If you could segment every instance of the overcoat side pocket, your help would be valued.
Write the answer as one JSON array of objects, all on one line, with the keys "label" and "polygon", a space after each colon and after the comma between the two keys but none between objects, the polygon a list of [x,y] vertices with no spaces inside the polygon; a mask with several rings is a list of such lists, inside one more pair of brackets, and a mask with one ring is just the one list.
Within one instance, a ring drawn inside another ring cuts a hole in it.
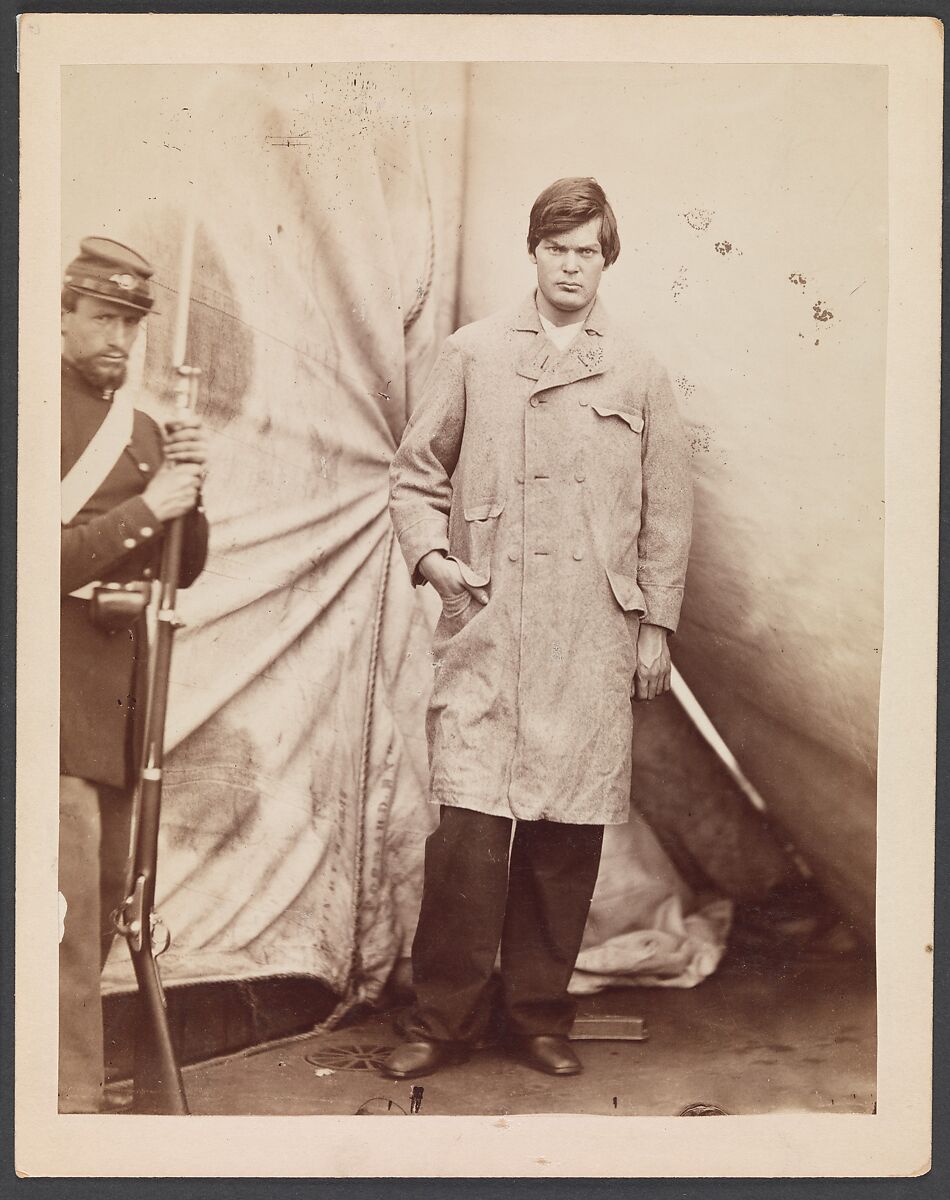
[{"label": "overcoat side pocket", "polygon": [[645,616],[647,611],[644,596],[635,578],[613,569],[606,568],[606,573],[615,598],[621,609],[627,613],[633,613],[640,617]]},{"label": "overcoat side pocket", "polygon": [[490,580],[492,553],[498,538],[499,520],[505,508],[505,498],[488,500],[475,504],[466,504],[461,508],[463,520],[458,523],[450,542],[450,554],[459,564],[466,584],[473,587],[484,587]]},{"label": "overcoat side pocket", "polygon": [[607,577],[612,591],[622,614],[630,640],[632,657],[631,670],[636,667],[637,644],[641,619],[646,615],[646,601],[635,578],[618,571],[606,568]]}]

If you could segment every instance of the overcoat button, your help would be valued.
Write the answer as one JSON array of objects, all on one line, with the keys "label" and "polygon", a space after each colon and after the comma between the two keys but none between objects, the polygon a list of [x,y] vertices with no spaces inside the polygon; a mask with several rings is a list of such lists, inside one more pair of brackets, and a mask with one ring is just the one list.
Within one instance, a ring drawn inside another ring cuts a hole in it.
[{"label": "overcoat button", "polygon": [[575,473],[575,480],[580,483],[585,481],[586,475],[583,471],[579,471]]},{"label": "overcoat button", "polygon": [[140,462],[138,465],[139,469],[144,473],[148,473],[150,470],[150,465],[146,462]]},{"label": "overcoat button", "polygon": [[516,483],[520,484],[524,484],[524,475],[519,472],[515,477]]},{"label": "overcoat button", "polygon": [[508,559],[512,562],[518,561],[519,557],[519,552],[517,548],[510,548],[507,553]]},{"label": "overcoat button", "polygon": [[573,550],[573,558],[575,561],[579,561],[583,559],[583,551],[579,549]]},{"label": "overcoat button", "polygon": [[128,549],[134,548],[137,544],[135,538],[128,537],[123,540],[123,546]]},{"label": "overcoat button", "polygon": [[579,402],[580,406],[585,407],[589,405],[589,399],[583,398],[579,398]]},{"label": "overcoat button", "polygon": [[539,404],[539,400],[537,396],[532,396],[529,402],[532,408],[537,408]]},{"label": "overcoat button", "polygon": [[143,526],[140,531],[141,536],[148,538],[152,536],[154,532],[153,528],[149,526]]}]

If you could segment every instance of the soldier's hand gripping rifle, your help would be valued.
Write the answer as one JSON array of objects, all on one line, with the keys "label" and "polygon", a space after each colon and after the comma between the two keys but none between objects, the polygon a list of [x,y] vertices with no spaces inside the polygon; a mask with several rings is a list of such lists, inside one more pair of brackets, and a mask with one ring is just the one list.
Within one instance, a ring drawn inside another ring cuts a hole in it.
[{"label": "soldier's hand gripping rifle", "polygon": [[[165,996],[155,958],[168,947],[169,938],[156,950],[153,936],[158,920],[154,907],[166,715],[173,637],[180,623],[175,608],[181,564],[185,516],[166,522],[160,575],[157,626],[151,657],[143,761],[136,797],[130,883],[126,900],[116,914],[115,927],[127,940],[136,978],[138,998],[135,1045],[133,1112],[186,1116],[189,1110],[169,1026]],[[184,365],[194,228],[190,221],[182,251],[181,283],[175,341],[176,403],[180,412],[194,407],[199,370]]]}]

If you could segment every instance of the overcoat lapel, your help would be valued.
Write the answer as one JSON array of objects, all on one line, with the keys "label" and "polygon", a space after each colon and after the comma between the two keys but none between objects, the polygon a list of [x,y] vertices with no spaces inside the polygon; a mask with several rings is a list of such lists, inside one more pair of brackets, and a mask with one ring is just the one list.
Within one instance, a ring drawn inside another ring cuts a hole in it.
[{"label": "overcoat lapel", "polygon": [[579,380],[601,374],[608,369],[607,355],[605,343],[606,339],[600,334],[592,334],[586,328],[579,333],[567,352],[559,356],[555,355],[547,370],[543,372],[533,391],[537,392],[551,388],[571,384]]},{"label": "overcoat lapel", "polygon": [[531,293],[514,316],[511,327],[524,335],[519,341],[520,356],[515,370],[519,376],[536,382],[540,379],[548,360],[555,354],[546,337],[542,336],[543,331],[538,314],[533,292]]},{"label": "overcoat lapel", "polygon": [[530,395],[601,374],[609,368],[609,339],[606,335],[606,318],[600,302],[596,301],[586,321],[585,326],[566,353],[560,354],[543,334],[533,293],[517,314],[513,326],[516,330],[535,335],[525,339],[527,343],[516,368],[517,374],[534,382]]}]

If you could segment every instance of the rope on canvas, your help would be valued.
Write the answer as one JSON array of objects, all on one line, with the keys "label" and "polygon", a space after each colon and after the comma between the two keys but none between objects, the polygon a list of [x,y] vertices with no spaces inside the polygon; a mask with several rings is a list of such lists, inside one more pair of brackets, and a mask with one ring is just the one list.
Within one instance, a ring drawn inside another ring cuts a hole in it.
[{"label": "rope on canvas", "polygon": [[395,535],[391,527],[386,538],[378,590],[366,692],[357,793],[356,820],[356,842],[354,854],[354,878],[351,911],[351,943],[343,994],[339,1003],[325,1020],[313,1028],[311,1033],[332,1031],[363,1000],[363,992],[360,985],[361,965],[359,941],[365,862],[365,824],[369,785],[370,758],[376,689],[378,675],[382,627]]}]

